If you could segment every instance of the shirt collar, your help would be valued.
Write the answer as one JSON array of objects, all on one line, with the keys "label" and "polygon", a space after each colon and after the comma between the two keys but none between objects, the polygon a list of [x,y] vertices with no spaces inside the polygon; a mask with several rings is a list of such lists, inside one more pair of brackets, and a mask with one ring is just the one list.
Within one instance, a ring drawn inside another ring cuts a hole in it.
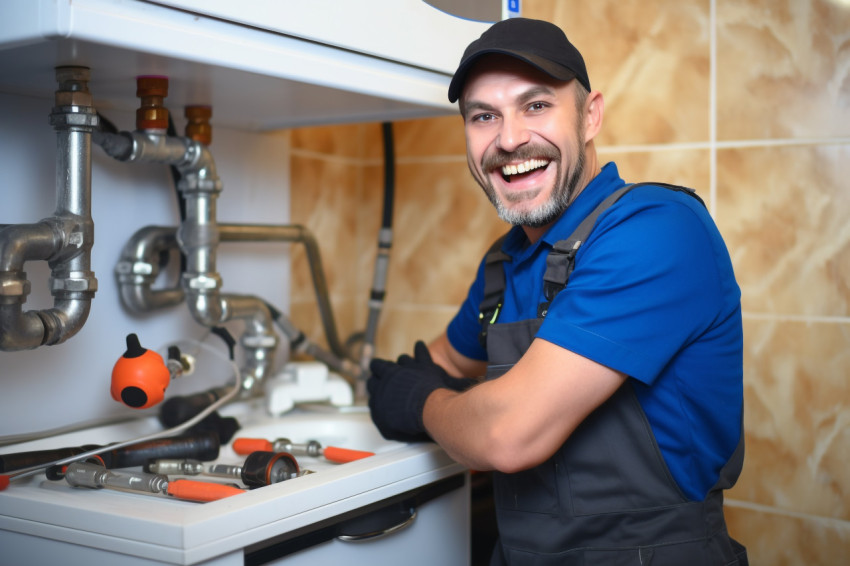
[{"label": "shirt collar", "polygon": [[550,248],[558,241],[565,239],[570,236],[581,221],[592,212],[594,208],[613,192],[626,184],[619,176],[618,168],[614,162],[608,162],[602,169],[580,193],[567,209],[535,244],[530,245],[525,233],[520,226],[513,226],[502,246],[502,250],[516,261],[520,261],[532,255],[543,244]]}]

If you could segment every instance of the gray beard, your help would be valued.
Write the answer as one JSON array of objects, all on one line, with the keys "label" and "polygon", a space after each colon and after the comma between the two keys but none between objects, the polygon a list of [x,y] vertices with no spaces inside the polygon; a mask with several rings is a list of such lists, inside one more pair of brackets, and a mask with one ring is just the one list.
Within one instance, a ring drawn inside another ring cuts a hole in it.
[{"label": "gray beard", "polygon": [[[508,207],[506,203],[499,198],[493,186],[489,181],[478,181],[486,195],[495,208],[500,219],[512,225],[526,226],[533,228],[539,228],[554,222],[569,206],[584,172],[586,158],[584,148],[580,146],[574,170],[570,177],[561,184],[555,186],[552,193],[546,202],[531,210],[514,210]],[[561,178],[561,161],[557,160],[556,178]],[[529,197],[522,197],[512,202],[519,202],[527,198],[533,198],[534,194]]]}]

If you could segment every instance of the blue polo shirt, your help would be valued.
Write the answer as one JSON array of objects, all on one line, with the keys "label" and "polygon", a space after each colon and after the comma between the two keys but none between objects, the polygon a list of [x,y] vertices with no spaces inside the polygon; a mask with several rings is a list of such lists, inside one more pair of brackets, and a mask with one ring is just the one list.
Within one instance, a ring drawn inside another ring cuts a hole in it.
[{"label": "blue polo shirt", "polygon": [[[727,249],[708,211],[696,199],[681,192],[654,186],[635,188],[599,216],[591,234],[579,250],[568,286],[554,299],[536,336],[629,375],[669,470],[687,498],[701,501],[717,480],[720,471],[737,446],[742,431],[743,375],[743,341],[739,291]],[[554,243],[567,237],[603,199],[625,184],[613,163],[607,164],[540,240],[531,245],[520,227],[512,228],[501,249],[512,258],[505,263],[506,291],[498,322],[512,322],[536,317],[538,305],[544,301],[543,282],[547,256]],[[487,354],[478,341],[478,313],[484,287],[482,262],[465,301],[447,329],[450,342],[462,355],[486,361]]]}]

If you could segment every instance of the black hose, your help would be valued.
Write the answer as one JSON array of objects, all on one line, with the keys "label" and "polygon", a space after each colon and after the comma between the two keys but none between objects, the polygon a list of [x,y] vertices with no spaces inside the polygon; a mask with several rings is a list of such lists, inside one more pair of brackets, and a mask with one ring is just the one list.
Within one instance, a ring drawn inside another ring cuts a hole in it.
[{"label": "black hose", "polygon": [[383,122],[382,127],[384,150],[384,199],[382,217],[382,228],[391,228],[393,216],[395,184],[395,165],[394,142],[392,122]]},{"label": "black hose", "polygon": [[389,263],[389,255],[392,244],[392,227],[395,185],[395,159],[392,123],[384,122],[382,127],[384,146],[384,199],[382,217],[382,223],[378,239],[378,249],[375,264],[372,288],[370,292],[367,326],[363,338],[363,346],[361,350],[361,367],[365,372],[373,354],[379,316],[384,302]]}]

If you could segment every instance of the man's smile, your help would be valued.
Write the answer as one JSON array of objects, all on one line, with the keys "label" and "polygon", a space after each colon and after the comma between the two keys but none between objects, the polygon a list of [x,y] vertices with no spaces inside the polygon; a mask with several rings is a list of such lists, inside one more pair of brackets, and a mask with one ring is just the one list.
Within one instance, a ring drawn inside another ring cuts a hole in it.
[{"label": "man's smile", "polygon": [[541,159],[528,159],[528,160],[515,164],[508,164],[501,167],[501,173],[503,180],[509,183],[516,178],[517,175],[524,175],[533,171],[547,167],[550,162],[549,160]]}]

